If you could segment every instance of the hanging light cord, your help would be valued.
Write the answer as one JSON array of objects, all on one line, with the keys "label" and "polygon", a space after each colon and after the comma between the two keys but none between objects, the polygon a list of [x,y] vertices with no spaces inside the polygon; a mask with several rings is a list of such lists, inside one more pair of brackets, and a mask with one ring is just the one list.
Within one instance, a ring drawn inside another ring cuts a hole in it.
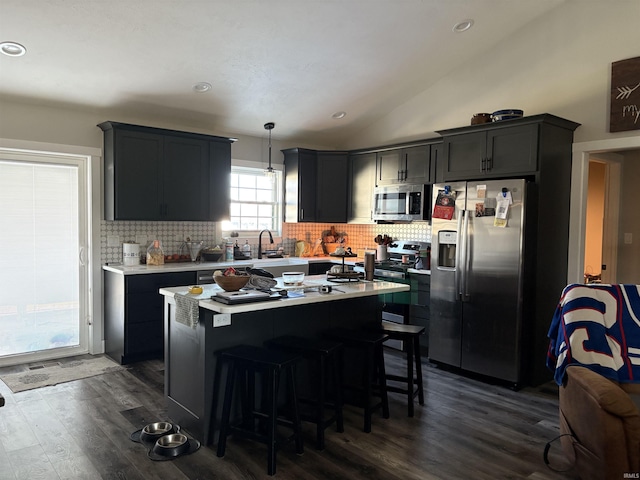
[{"label": "hanging light cord", "polygon": [[271,155],[272,146],[271,143],[271,130],[275,127],[275,123],[271,122],[264,124],[264,128],[268,130],[269,132],[268,156],[268,168],[266,169],[266,173],[269,174],[273,174],[274,170],[272,166]]}]

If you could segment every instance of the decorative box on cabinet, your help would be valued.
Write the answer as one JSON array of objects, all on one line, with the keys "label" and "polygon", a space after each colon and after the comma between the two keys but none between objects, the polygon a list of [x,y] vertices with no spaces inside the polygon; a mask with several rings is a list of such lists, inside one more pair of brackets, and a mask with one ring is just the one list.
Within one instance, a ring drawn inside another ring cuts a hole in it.
[{"label": "decorative box on cabinet", "polygon": [[347,152],[329,151],[318,151],[299,148],[294,148],[281,151],[284,155],[285,175],[285,222],[324,222],[347,223],[347,210],[348,156]]},{"label": "decorative box on cabinet", "polygon": [[231,165],[231,139],[221,137],[111,122],[104,122],[98,125],[104,131],[104,158],[105,220],[217,221],[228,215],[229,203],[229,176]]},{"label": "decorative box on cabinet", "polygon": [[182,272],[130,275],[104,271],[104,333],[106,354],[121,364],[154,358],[162,358],[164,345],[163,325],[164,311],[164,297],[159,294],[159,288],[196,284],[196,272]]}]

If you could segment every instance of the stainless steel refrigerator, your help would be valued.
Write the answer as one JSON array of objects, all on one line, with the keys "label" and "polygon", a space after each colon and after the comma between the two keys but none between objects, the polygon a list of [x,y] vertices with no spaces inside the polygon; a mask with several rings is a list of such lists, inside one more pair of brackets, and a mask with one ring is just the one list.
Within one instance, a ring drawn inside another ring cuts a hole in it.
[{"label": "stainless steel refrigerator", "polygon": [[432,218],[431,311],[429,346],[429,356],[431,360],[518,384],[522,375],[524,269],[527,181],[520,179],[440,183],[433,186],[434,215],[445,218]]}]

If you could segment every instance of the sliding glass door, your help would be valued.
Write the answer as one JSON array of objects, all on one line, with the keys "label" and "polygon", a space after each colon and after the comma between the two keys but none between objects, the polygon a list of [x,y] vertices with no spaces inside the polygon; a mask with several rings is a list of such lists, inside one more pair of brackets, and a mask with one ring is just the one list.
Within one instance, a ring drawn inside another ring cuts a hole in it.
[{"label": "sliding glass door", "polygon": [[84,247],[87,243],[87,205],[79,200],[86,198],[86,158],[64,155],[12,151],[0,151],[0,365],[35,361],[87,352],[87,330],[87,257]]}]

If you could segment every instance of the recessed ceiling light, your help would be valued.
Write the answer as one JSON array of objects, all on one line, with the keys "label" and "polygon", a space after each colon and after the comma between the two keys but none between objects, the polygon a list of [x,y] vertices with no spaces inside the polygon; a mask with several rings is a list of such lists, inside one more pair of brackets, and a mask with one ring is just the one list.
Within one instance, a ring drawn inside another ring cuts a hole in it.
[{"label": "recessed ceiling light", "polygon": [[341,119],[345,117],[346,116],[346,112],[342,111],[337,111],[339,112],[335,112],[332,116],[333,119]]},{"label": "recessed ceiling light", "polygon": [[204,93],[209,91],[212,89],[212,85],[210,83],[206,82],[198,82],[200,83],[196,83],[193,87],[193,90],[198,93]]},{"label": "recessed ceiling light", "polygon": [[453,32],[458,33],[460,33],[466,31],[472,27],[474,23],[473,19],[467,19],[457,23],[453,26]]},{"label": "recessed ceiling light", "polygon": [[16,57],[23,56],[26,52],[26,48],[22,45],[15,42],[6,41],[0,43],[0,51],[4,54],[8,56]]}]

